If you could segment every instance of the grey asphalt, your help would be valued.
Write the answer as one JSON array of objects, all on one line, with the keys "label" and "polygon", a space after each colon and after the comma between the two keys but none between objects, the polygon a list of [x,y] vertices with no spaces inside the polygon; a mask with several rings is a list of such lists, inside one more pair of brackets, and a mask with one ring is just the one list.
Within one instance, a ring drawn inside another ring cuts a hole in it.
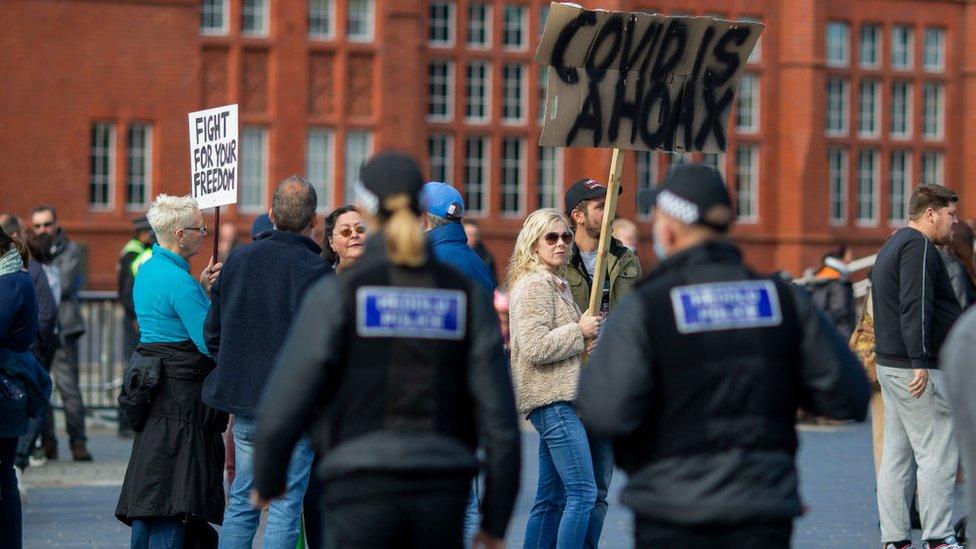
[{"label": "grey asphalt", "polygon": [[[861,424],[852,426],[801,429],[798,461],[801,477],[801,493],[809,512],[795,524],[794,547],[812,549],[866,547],[878,547],[878,526],[869,425]],[[92,465],[58,462],[36,469],[30,478],[36,485],[29,490],[24,515],[25,548],[122,548],[128,546],[129,529],[114,519],[113,513],[130,444],[106,433],[92,435],[90,444],[97,461]],[[537,471],[537,436],[532,431],[524,433],[523,481],[515,515],[508,536],[508,547],[521,547],[521,538],[534,493]],[[605,525],[601,545],[610,548],[632,547],[631,514],[616,501],[625,478],[619,472],[613,481],[610,508]]]}]

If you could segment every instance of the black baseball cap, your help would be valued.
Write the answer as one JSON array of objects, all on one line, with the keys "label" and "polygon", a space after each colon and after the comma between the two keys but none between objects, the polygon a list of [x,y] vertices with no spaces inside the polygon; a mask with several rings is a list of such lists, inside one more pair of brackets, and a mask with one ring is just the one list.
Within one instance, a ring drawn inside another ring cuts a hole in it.
[{"label": "black baseball cap", "polygon": [[151,227],[146,216],[141,216],[133,219],[133,227],[135,231],[152,231]]},{"label": "black baseball cap", "polygon": [[383,202],[388,197],[400,194],[405,194],[409,196],[411,209],[417,214],[421,213],[420,201],[419,197],[425,181],[418,165],[413,158],[405,154],[397,152],[384,152],[375,156],[364,165],[360,173],[361,182],[356,185],[357,197],[371,214],[378,214],[383,208]]},{"label": "black baseball cap", "polygon": [[[565,210],[567,217],[578,205],[582,201],[605,197],[607,192],[607,187],[601,183],[591,178],[582,178],[569,187],[564,196]],[[618,194],[622,193],[623,187],[619,186]]]},{"label": "black baseball cap", "polygon": [[670,169],[661,185],[655,188],[641,191],[638,196],[638,205],[643,209],[654,207],[686,224],[701,224],[721,232],[727,231],[733,219],[731,202],[727,188],[721,175],[716,169],[698,164],[684,164]]}]

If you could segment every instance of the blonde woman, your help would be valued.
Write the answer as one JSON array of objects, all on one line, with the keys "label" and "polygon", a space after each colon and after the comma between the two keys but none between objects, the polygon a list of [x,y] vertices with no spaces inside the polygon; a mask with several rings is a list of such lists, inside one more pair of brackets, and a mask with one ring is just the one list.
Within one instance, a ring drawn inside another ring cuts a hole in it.
[{"label": "blonde woman", "polygon": [[567,259],[573,236],[566,218],[554,209],[543,209],[530,214],[518,235],[508,271],[511,347],[511,364],[518,411],[527,417],[540,435],[539,454],[539,478],[535,499],[526,528],[524,547],[578,548],[584,545],[590,514],[596,498],[595,479],[586,433],[574,407],[582,356],[587,340],[596,336],[601,319],[580,312],[573,299],[568,283],[557,274]]}]

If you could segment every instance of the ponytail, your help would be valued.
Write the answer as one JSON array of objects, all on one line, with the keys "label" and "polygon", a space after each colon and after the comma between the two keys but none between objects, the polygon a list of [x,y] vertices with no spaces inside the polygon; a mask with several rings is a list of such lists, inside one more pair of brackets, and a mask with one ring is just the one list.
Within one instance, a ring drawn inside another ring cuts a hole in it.
[{"label": "ponytail", "polygon": [[426,250],[425,235],[417,216],[411,209],[409,196],[405,194],[398,194],[385,199],[383,206],[385,211],[390,212],[389,216],[383,224],[383,235],[389,258],[393,264],[411,267],[420,267],[426,260]]}]

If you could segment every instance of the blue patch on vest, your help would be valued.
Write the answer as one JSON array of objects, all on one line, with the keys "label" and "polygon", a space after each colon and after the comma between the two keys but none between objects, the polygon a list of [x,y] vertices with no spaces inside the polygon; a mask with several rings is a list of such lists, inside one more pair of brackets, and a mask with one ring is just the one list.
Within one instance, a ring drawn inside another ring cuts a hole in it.
[{"label": "blue patch on vest", "polygon": [[466,332],[466,295],[463,291],[438,289],[364,286],[357,289],[357,332],[360,337],[386,337],[461,340]]},{"label": "blue patch on vest", "polygon": [[782,315],[775,284],[768,280],[744,280],[732,282],[700,284],[673,288],[670,293],[678,331],[684,334],[709,331],[743,329],[776,326],[782,324]]}]

